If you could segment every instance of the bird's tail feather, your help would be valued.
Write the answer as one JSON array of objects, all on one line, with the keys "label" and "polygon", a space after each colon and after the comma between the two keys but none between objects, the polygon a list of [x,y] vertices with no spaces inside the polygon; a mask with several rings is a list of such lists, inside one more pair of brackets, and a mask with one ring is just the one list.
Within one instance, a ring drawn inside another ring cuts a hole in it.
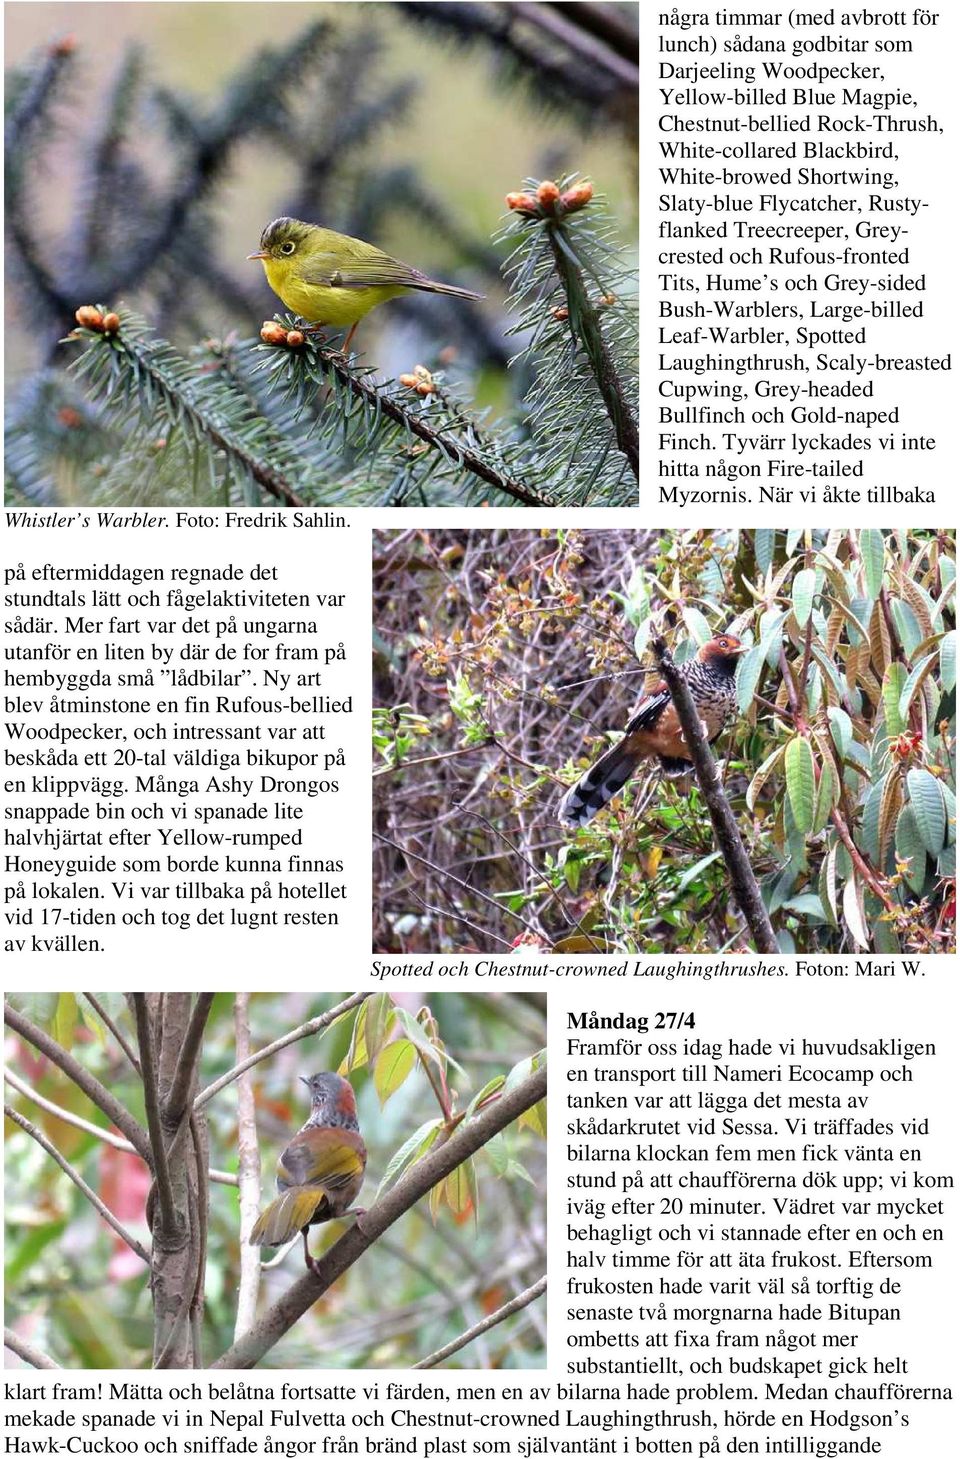
[{"label": "bird's tail feather", "polygon": [[318,1208],[327,1199],[323,1189],[298,1187],[287,1190],[267,1207],[259,1216],[250,1234],[249,1244],[255,1246],[280,1246],[292,1239],[313,1220]]},{"label": "bird's tail feather", "polygon": [[559,808],[559,818],[562,824],[573,827],[586,825],[603,806],[609,802],[632,776],[641,758],[621,742],[602,755],[577,783],[566,792]]},{"label": "bird's tail feather", "polygon": [[482,300],[486,296],[463,288],[426,279],[420,281],[408,281],[406,287],[475,300]]}]

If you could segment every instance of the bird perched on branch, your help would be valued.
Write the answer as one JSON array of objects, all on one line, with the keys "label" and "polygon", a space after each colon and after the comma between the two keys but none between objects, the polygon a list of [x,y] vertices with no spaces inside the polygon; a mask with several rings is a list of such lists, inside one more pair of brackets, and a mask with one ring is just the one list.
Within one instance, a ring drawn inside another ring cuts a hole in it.
[{"label": "bird perched on branch", "polygon": [[[623,738],[599,758],[563,798],[559,810],[560,823],[573,827],[584,825],[627,783],[643,760],[657,756],[664,774],[672,777],[690,770],[690,756],[669,690],[661,681],[646,694],[627,726]],[[695,658],[679,667],[690,689],[708,740],[715,740],[736,703],[735,676],[737,658],[746,647],[730,633],[714,637],[700,648]]]},{"label": "bird perched on branch", "polygon": [[321,1073],[301,1080],[311,1093],[310,1117],[282,1152],[278,1162],[276,1180],[279,1195],[258,1218],[248,1240],[254,1246],[280,1246],[301,1232],[307,1269],[317,1275],[320,1268],[308,1250],[308,1227],[347,1215],[363,1216],[364,1211],[350,1208],[362,1185],[367,1155],[359,1130],[354,1092],[349,1082],[336,1073]]},{"label": "bird perched on branch", "polygon": [[270,286],[286,306],[314,327],[350,328],[342,349],[347,352],[358,322],[375,306],[411,290],[436,293],[474,300],[484,297],[466,289],[431,280],[419,270],[399,261],[365,241],[289,217],[281,217],[268,224],[261,235],[260,250],[248,256],[248,260],[261,260]]}]

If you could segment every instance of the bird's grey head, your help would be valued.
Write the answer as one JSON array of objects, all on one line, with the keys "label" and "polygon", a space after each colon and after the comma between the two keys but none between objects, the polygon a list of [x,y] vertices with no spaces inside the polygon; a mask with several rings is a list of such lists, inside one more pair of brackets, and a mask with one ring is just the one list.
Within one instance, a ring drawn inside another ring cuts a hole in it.
[{"label": "bird's grey head", "polygon": [[353,1129],[358,1129],[356,1105],[353,1089],[348,1080],[333,1072],[322,1072],[309,1077],[302,1077],[301,1081],[307,1086],[311,1100],[311,1123]]}]

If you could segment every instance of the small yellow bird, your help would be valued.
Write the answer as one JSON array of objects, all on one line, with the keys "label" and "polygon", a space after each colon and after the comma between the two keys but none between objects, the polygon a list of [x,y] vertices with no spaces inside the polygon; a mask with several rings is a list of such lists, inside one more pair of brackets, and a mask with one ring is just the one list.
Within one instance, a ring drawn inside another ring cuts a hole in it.
[{"label": "small yellow bird", "polygon": [[484,297],[471,291],[431,280],[418,270],[395,259],[367,242],[289,217],[279,217],[266,226],[260,238],[260,249],[247,258],[262,260],[268,284],[289,309],[315,326],[350,327],[343,349],[347,351],[358,323],[371,309],[411,289],[473,299]]}]

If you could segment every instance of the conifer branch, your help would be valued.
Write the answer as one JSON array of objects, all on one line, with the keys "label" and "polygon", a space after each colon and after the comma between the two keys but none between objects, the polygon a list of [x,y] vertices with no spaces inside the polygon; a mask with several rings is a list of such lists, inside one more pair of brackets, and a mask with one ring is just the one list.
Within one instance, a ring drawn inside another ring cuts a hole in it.
[{"label": "conifer branch", "polygon": [[[483,452],[456,404],[436,409],[437,424],[428,424],[424,418],[421,398],[372,379],[372,369],[353,365],[337,351],[326,348],[308,336],[298,348],[289,350],[284,343],[261,346],[273,356],[283,353],[273,364],[274,381],[279,384],[281,373],[304,406],[317,387],[329,381],[334,387],[337,409],[333,426],[347,434],[353,425],[366,437],[379,437],[378,445],[399,437],[397,432],[384,426],[400,427],[406,435],[416,437],[447,461],[525,506],[554,506],[553,499],[513,476],[498,451]],[[280,322],[281,330],[293,329],[294,321],[288,317]],[[356,402],[359,410],[351,412],[350,401]],[[406,447],[411,456],[416,447]]]},{"label": "conifer branch", "polygon": [[[122,412],[124,407],[150,411],[148,424],[154,427],[158,415],[166,420],[170,428],[183,427],[210,448],[222,452],[235,469],[246,473],[287,506],[305,505],[283,474],[249,446],[239,434],[250,419],[245,402],[215,376],[192,377],[187,364],[164,342],[148,336],[144,322],[125,312],[116,331],[108,334],[96,328],[81,327],[70,337],[84,341],[86,348],[75,368],[93,390],[102,390],[107,401]],[[266,439],[282,454],[285,443]],[[236,422],[233,429],[224,422],[232,418]],[[264,440],[264,433],[258,429],[259,440]]]}]

